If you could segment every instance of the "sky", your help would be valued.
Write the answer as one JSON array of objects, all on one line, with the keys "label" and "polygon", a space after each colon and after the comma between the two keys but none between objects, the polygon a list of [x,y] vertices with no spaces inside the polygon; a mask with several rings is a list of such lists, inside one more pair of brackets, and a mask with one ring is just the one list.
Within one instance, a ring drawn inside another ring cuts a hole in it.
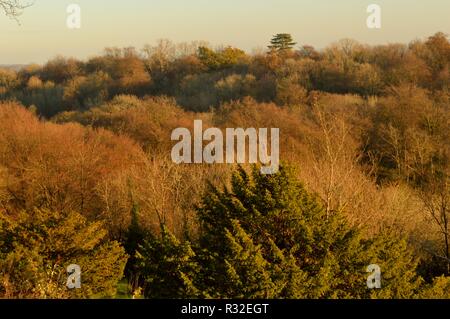
[{"label": "sky", "polygon": [[[266,47],[274,33],[291,33],[298,43],[312,45],[318,48],[322,48],[340,39],[349,38],[368,44],[378,44],[398,42],[406,43],[416,39],[422,39],[439,31],[450,33],[450,0],[260,0],[77,0],[28,0],[34,2],[19,19],[20,25],[0,12],[0,64],[13,64],[42,63],[59,54],[84,59],[101,53],[104,48],[113,46],[142,48],[146,44],[151,44],[160,39],[169,39],[175,42],[188,42],[196,40],[208,41],[213,45],[232,45],[250,52],[253,49]],[[382,29],[367,29],[366,20],[369,15],[366,11],[369,4],[379,4],[382,10]],[[66,10],[70,3],[75,3],[81,6],[81,29],[69,29],[66,24],[68,14]]]}]

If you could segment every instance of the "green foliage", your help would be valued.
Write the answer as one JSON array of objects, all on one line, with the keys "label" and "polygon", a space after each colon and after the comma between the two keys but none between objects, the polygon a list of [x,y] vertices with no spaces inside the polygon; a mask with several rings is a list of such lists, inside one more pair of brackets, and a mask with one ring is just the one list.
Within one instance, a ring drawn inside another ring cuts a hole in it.
[{"label": "green foliage", "polygon": [[448,277],[441,276],[434,279],[432,284],[426,285],[426,287],[422,290],[418,296],[419,298],[424,299],[448,299],[450,295],[450,278]]},{"label": "green foliage", "polygon": [[[35,210],[31,212],[25,212],[17,216],[9,216],[3,213],[0,218],[0,296],[8,298],[84,298],[98,296],[114,296],[117,282],[121,279],[127,258],[124,251],[117,242],[107,240],[105,230],[100,222],[89,223],[84,217],[76,213],[60,213],[43,210]],[[66,268],[72,264],[78,264],[81,268],[81,289],[69,290],[66,286],[67,277]]]},{"label": "green foliage", "polygon": [[270,50],[279,52],[287,50],[291,50],[297,43],[293,41],[293,39],[291,35],[286,33],[282,33],[274,35],[271,41],[271,45],[269,47]]},{"label": "green foliage", "polygon": [[371,259],[371,263],[379,265],[382,271],[382,289],[375,289],[370,292],[370,298],[395,299],[410,299],[418,296],[425,287],[423,279],[417,274],[417,270],[418,260],[414,258],[411,248],[404,239],[400,239],[388,232],[384,232],[370,241],[370,247],[368,247],[368,253]]},{"label": "green foliage", "polygon": [[198,56],[201,62],[205,65],[211,70],[219,70],[232,67],[243,61],[246,56],[245,52],[237,48],[227,47],[217,52],[210,49],[206,47],[199,47],[198,52]]},{"label": "green foliage", "polygon": [[133,204],[131,212],[131,222],[127,233],[125,242],[124,246],[126,253],[130,256],[127,262],[126,269],[125,271],[127,276],[132,284],[133,288],[138,288],[139,278],[139,273],[137,265],[137,260],[136,256],[139,246],[143,244],[146,237],[146,232],[141,225],[139,219],[139,209],[137,204]]},{"label": "green foliage", "polygon": [[[301,282],[309,288],[306,296],[314,298],[333,296],[350,292],[353,283],[346,278],[345,282],[348,288],[340,288],[339,285],[343,279],[337,276],[341,267],[352,267],[352,273],[359,275],[359,283],[362,279],[360,265],[353,260],[344,266],[336,259],[339,255],[345,260],[350,258],[359,242],[356,231],[346,227],[343,221],[334,216],[326,217],[324,211],[314,198],[306,192],[302,186],[294,180],[288,169],[283,168],[278,175],[270,176],[259,175],[255,169],[251,177],[243,170],[233,175],[232,191],[225,190],[221,192],[214,190],[206,196],[199,214],[202,224],[201,247],[216,254],[205,266],[204,272],[210,272],[210,281],[206,282],[205,287],[213,287],[220,292],[226,282],[226,264],[223,257],[227,253],[223,243],[227,237],[228,229],[233,229],[233,221],[238,220],[244,229],[262,248],[266,262],[273,264],[272,251],[277,250],[282,262],[279,269],[290,268],[294,283],[299,287]],[[292,286],[284,290],[280,287],[288,286],[287,277],[280,277],[279,272],[275,271],[271,274],[279,292],[274,297],[292,298],[307,292],[297,292]]]},{"label": "green foliage", "polygon": [[[227,281],[227,261],[221,257],[227,255],[227,245],[222,244],[230,237],[229,229],[235,229],[237,219],[242,227],[240,234],[247,233],[247,241],[253,239],[255,245],[261,245],[261,261],[253,265],[275,264],[273,250],[278,251],[280,262],[279,269],[290,269],[289,277],[281,276],[279,271],[270,272],[270,277],[278,293],[271,294],[272,288],[264,290],[267,295],[275,297],[293,298],[301,296],[312,298],[367,298],[371,292],[365,286],[365,267],[374,263],[387,263],[390,270],[395,276],[386,278],[385,292],[400,297],[412,294],[417,285],[416,280],[409,272],[405,264],[415,270],[415,266],[406,250],[387,245],[390,237],[380,237],[374,242],[363,240],[358,230],[347,225],[344,219],[336,213],[328,215],[315,197],[307,192],[294,178],[289,168],[283,167],[278,174],[271,176],[260,175],[256,168],[250,176],[242,169],[233,176],[232,189],[221,192],[213,190],[206,196],[199,214],[202,224],[201,246],[217,257],[203,264],[213,280],[204,285],[220,291]],[[309,289],[301,289],[302,284]]]},{"label": "green foliage", "polygon": [[188,242],[182,243],[163,226],[160,237],[150,235],[137,254],[138,264],[139,271],[144,281],[144,294],[146,298],[165,299],[163,298],[175,299],[200,297],[200,292],[196,287],[192,279],[195,278],[198,271],[198,266],[194,259],[195,254]]},{"label": "green foliage", "polygon": [[[261,175],[256,166],[250,175],[241,168],[233,176],[231,189],[224,188],[222,192],[214,187],[206,194],[198,211],[201,226],[198,246],[180,242],[163,228],[162,239],[151,238],[139,254],[147,284],[146,297],[189,297],[208,296],[214,298],[412,298],[432,295],[435,290],[440,295],[446,295],[446,283],[443,279],[432,285],[426,285],[421,277],[416,274],[417,263],[405,240],[385,231],[372,239],[364,239],[360,231],[350,226],[337,212],[327,213],[314,195],[309,194],[294,176],[292,169],[283,166],[277,175]],[[372,264],[378,264],[382,270],[382,289],[369,290],[366,283],[369,275],[365,269]]]},{"label": "green foliage", "polygon": [[273,281],[270,275],[270,265],[268,261],[264,259],[260,246],[256,246],[253,241],[240,225],[238,221],[233,221],[230,230],[226,229],[223,245],[225,251],[225,255],[218,255],[213,253],[211,261],[217,265],[214,268],[214,273],[211,272],[211,276],[221,280],[221,284],[211,287],[205,287],[209,295],[221,298],[255,298],[253,299],[274,298],[277,294],[279,289]]}]

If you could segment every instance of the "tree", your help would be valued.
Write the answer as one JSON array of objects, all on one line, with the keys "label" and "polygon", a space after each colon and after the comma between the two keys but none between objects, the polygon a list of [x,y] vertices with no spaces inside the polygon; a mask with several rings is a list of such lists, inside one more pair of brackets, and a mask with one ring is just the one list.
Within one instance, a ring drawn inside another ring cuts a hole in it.
[{"label": "tree", "polygon": [[139,272],[137,268],[137,261],[136,257],[139,246],[144,243],[144,240],[146,236],[146,232],[142,227],[139,220],[139,207],[135,202],[132,207],[131,214],[131,220],[130,224],[126,238],[125,245],[125,249],[128,255],[130,256],[127,263],[125,271],[133,291],[138,288],[139,282]]},{"label": "tree", "polygon": [[428,50],[427,54],[424,58],[428,65],[432,74],[432,79],[435,83],[435,87],[448,90],[450,83],[449,79],[450,75],[450,42],[447,35],[441,32],[439,32],[434,35],[428,38],[425,44]]},{"label": "tree", "polygon": [[[12,216],[4,212],[0,216],[0,297],[9,298],[84,298],[98,296],[106,297],[115,295],[117,282],[121,279],[127,258],[123,249],[117,242],[106,239],[107,232],[104,228],[102,222],[88,222],[86,218],[75,212],[66,213],[35,209],[34,211],[21,213],[17,216]],[[66,268],[72,264],[80,265],[82,271],[81,276],[82,284],[80,289],[70,290],[66,288],[67,276]]]},{"label": "tree", "polygon": [[223,49],[215,51],[203,46],[198,48],[198,56],[201,62],[211,70],[219,70],[232,67],[236,65],[242,61],[246,58],[245,52],[239,49],[231,47],[227,47]]},{"label": "tree", "polygon": [[220,80],[215,84],[216,93],[219,97],[221,102],[227,102],[233,100],[238,100],[246,96],[251,96],[251,94],[255,89],[255,77],[252,75],[248,75],[244,76],[236,74],[232,74]]},{"label": "tree", "polygon": [[199,297],[199,291],[194,285],[193,280],[196,276],[198,268],[194,258],[195,254],[189,242],[182,243],[173,235],[169,231],[163,224],[160,236],[150,235],[138,251],[136,257],[138,260],[138,269],[142,276],[144,289],[144,297],[149,298],[161,299],[168,298],[192,298]]},{"label": "tree", "polygon": [[15,89],[19,86],[20,83],[15,72],[11,70],[1,69],[0,67],[0,96],[4,95],[5,94],[9,94],[13,93],[11,91]]},{"label": "tree", "polygon": [[82,74],[82,62],[79,61],[73,58],[66,58],[62,56],[57,56],[46,63],[43,67],[41,72],[41,76],[42,80],[47,81],[51,81],[58,84],[62,84]]},{"label": "tree", "polygon": [[439,259],[439,264],[443,265],[444,273],[446,276],[450,275],[450,176],[448,167],[447,170],[443,172],[439,172],[439,175],[434,172],[432,173],[428,172],[428,177],[431,176],[430,180],[425,185],[421,190],[419,190],[421,198],[424,204],[425,212],[431,217],[431,221],[438,227],[442,240],[442,247],[437,253],[430,251],[434,256]]},{"label": "tree", "polygon": [[[76,211],[97,221],[101,216],[105,221],[111,237],[121,239],[129,224],[131,204],[123,214],[113,216],[109,212],[109,207],[116,205],[115,201],[103,201],[100,185],[122,174],[127,181],[127,174],[145,160],[145,153],[133,142],[127,138],[118,136],[106,130],[93,130],[85,128],[80,125],[69,124],[61,125],[42,122],[28,110],[13,103],[0,103],[0,146],[2,155],[0,165],[6,168],[8,172],[7,185],[3,190],[9,193],[14,199],[7,202],[4,207],[7,211],[16,212],[23,210],[29,211],[36,207],[43,207],[58,211]],[[114,233],[112,225],[121,225],[119,233]],[[129,188],[125,187],[128,201]]]},{"label": "tree", "polygon": [[17,20],[17,17],[21,15],[24,9],[30,6],[32,4],[25,4],[24,5],[23,0],[0,0],[0,8],[4,11],[6,15],[12,18]]},{"label": "tree", "polygon": [[[261,175],[256,167],[250,175],[241,168],[233,175],[231,190],[226,188],[222,192],[214,187],[205,195],[203,203],[199,209],[199,217],[201,222],[199,262],[203,276],[197,286],[207,290],[213,297],[239,297],[250,298],[267,296],[275,298],[411,298],[419,292],[423,281],[415,271],[417,264],[408,248],[407,242],[387,232],[369,240],[363,239],[361,231],[354,227],[350,227],[340,214],[329,215],[314,195],[309,194],[294,177],[292,169],[283,166],[277,175]],[[377,264],[386,271],[382,290],[372,293],[366,286],[366,267],[371,264]]]},{"label": "tree", "polygon": [[76,77],[68,81],[68,82],[64,89],[64,101],[72,108],[82,109],[101,104],[109,97],[109,88],[111,81],[111,79],[108,74],[102,71],[90,73],[87,77],[81,76]]},{"label": "tree", "polygon": [[[230,230],[226,230],[224,246],[227,247],[227,253],[224,258],[225,273],[226,277],[223,282],[225,288],[220,297],[240,299],[247,298],[258,299],[271,298],[276,297],[282,287],[278,287],[271,277],[269,262],[264,258],[260,245],[255,245],[252,239],[240,225],[238,221],[232,221],[232,226]],[[216,291],[211,293],[218,293]]]},{"label": "tree", "polygon": [[273,37],[271,41],[271,45],[267,47],[272,51],[277,51],[279,52],[287,50],[291,50],[297,43],[292,41],[294,40],[293,39],[291,35],[286,33],[280,33],[282,34],[277,34]]}]

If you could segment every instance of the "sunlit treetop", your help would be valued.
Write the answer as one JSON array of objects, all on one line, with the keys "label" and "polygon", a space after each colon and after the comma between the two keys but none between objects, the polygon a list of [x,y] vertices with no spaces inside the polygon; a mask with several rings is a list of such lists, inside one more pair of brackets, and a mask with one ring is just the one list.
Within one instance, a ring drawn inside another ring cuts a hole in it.
[{"label": "sunlit treetop", "polygon": [[297,43],[293,41],[293,39],[291,35],[286,33],[282,33],[274,35],[271,41],[271,45],[268,48],[273,51],[280,51],[289,50],[293,48]]}]

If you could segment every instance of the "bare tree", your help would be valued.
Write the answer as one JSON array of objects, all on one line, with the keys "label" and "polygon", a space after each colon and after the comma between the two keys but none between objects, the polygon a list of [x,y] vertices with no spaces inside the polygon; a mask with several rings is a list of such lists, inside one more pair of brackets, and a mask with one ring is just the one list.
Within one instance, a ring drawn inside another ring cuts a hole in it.
[{"label": "bare tree", "polygon": [[26,3],[25,4],[23,0],[0,0],[0,8],[4,11],[6,15],[12,18],[17,20],[18,16],[22,14],[24,9],[32,5],[31,3]]},{"label": "bare tree", "polygon": [[443,245],[442,251],[438,254],[432,254],[445,261],[447,266],[447,275],[450,274],[450,197],[450,188],[449,179],[448,175],[441,179],[436,178],[430,183],[426,190],[421,191],[421,196],[424,203],[426,212],[432,217],[432,219],[439,228],[440,233],[442,237]]}]

